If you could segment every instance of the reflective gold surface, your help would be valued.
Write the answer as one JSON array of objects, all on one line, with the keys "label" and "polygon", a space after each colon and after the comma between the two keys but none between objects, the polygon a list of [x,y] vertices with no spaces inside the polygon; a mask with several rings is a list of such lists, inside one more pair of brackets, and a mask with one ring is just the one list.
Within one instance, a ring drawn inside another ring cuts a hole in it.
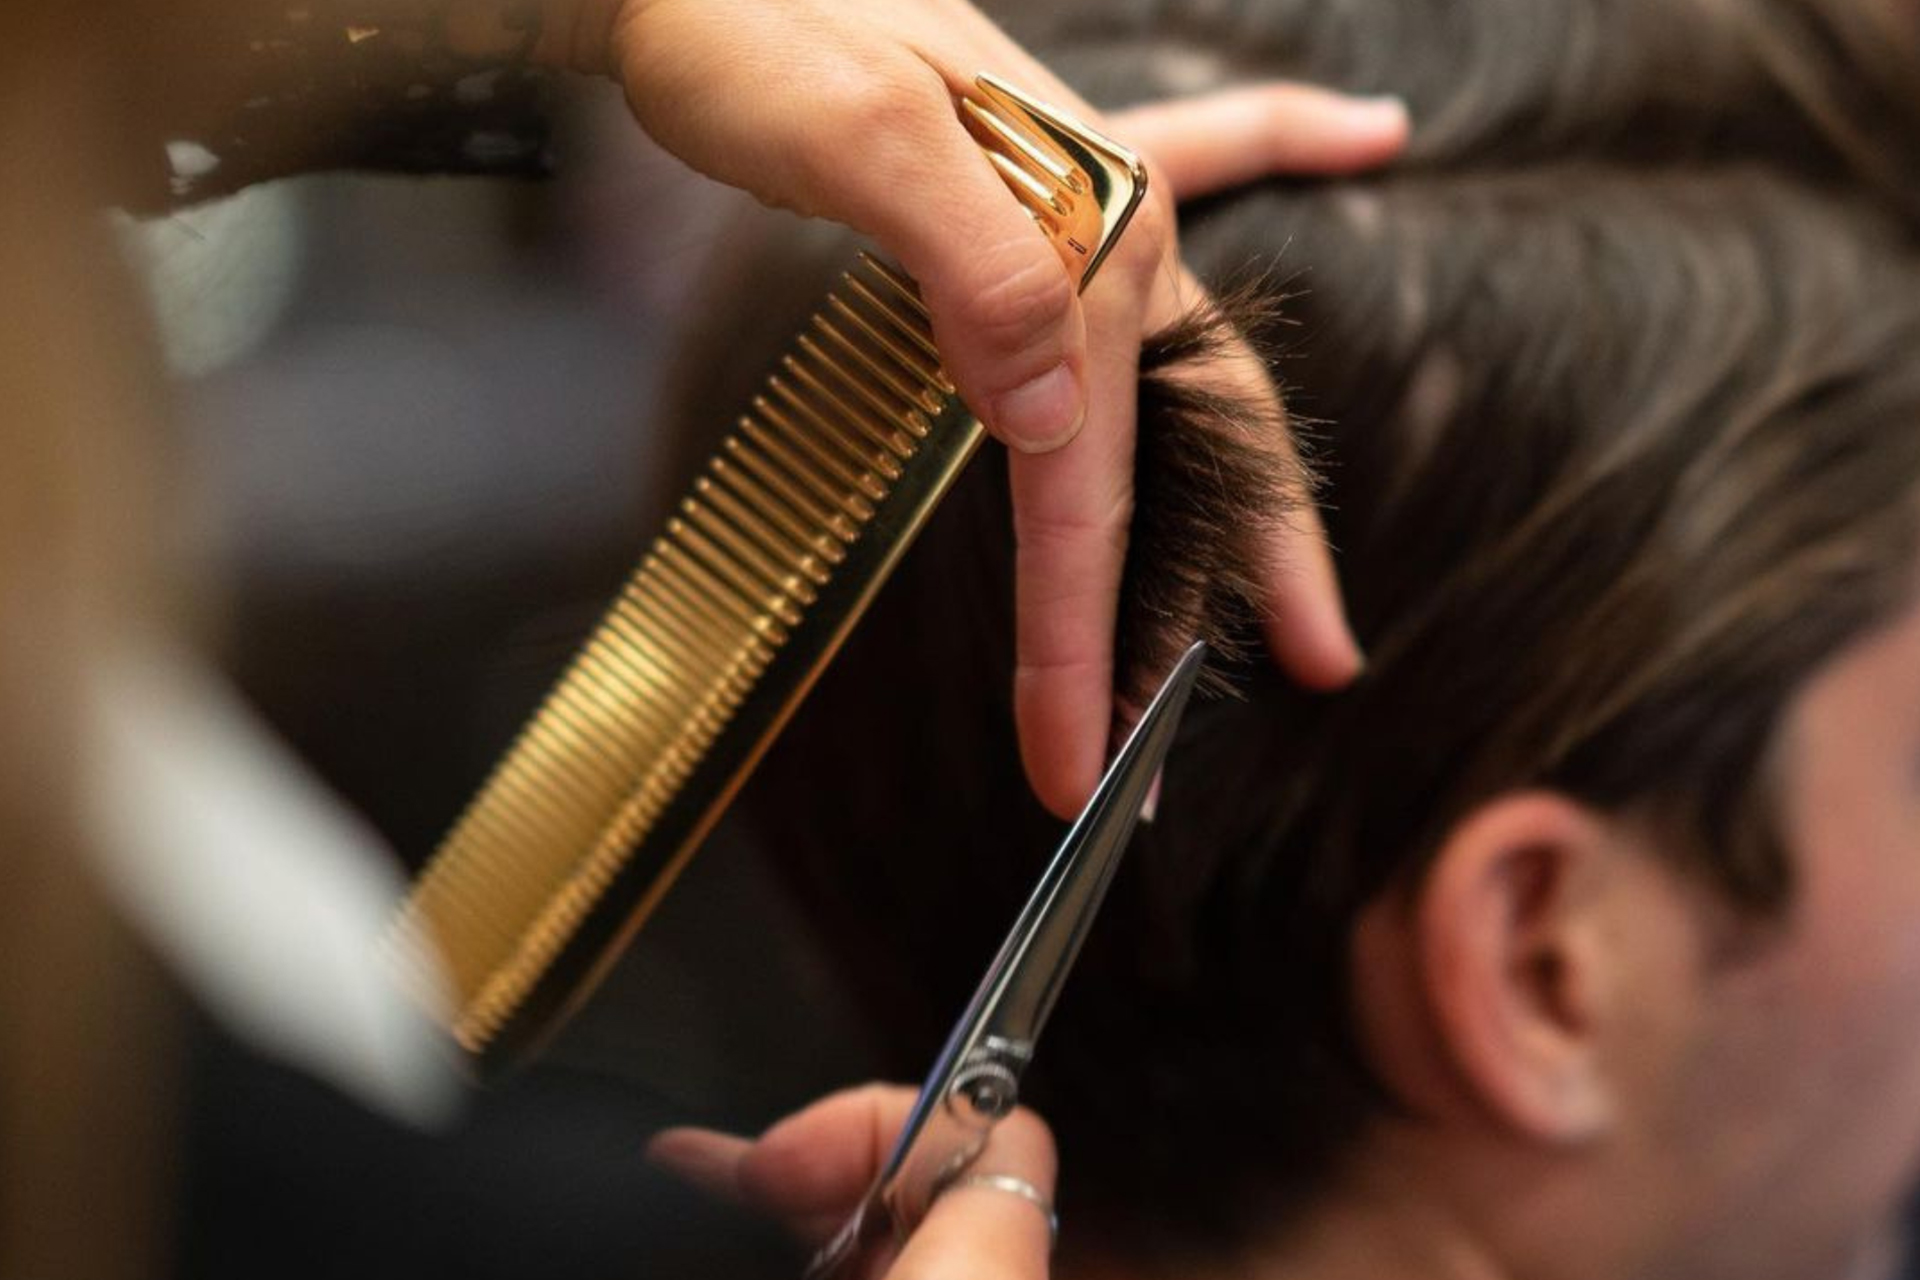
[{"label": "reflective gold surface", "polygon": [[[910,280],[863,255],[711,461],[600,624],[449,834],[413,889],[396,927],[409,937],[423,932],[443,955],[457,1042],[491,1067],[528,1048],[580,999],[654,907],[869,602],[984,434],[941,370],[925,307]],[[986,76],[962,112],[994,163],[1084,285],[1138,202],[1145,178],[1132,155]]]}]

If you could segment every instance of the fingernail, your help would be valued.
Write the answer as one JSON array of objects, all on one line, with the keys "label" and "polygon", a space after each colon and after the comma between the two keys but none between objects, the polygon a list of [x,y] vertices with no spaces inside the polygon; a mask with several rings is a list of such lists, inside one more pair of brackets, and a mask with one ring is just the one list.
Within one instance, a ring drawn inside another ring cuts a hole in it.
[{"label": "fingernail", "polygon": [[1362,96],[1353,99],[1355,112],[1364,117],[1367,125],[1385,130],[1396,128],[1404,128],[1410,126],[1410,111],[1404,99],[1393,95]]},{"label": "fingernail", "polygon": [[1084,406],[1078,379],[1069,365],[1062,363],[1020,387],[999,396],[992,406],[993,426],[1010,446],[1026,453],[1044,453],[1063,447],[1079,433],[1084,419]]}]

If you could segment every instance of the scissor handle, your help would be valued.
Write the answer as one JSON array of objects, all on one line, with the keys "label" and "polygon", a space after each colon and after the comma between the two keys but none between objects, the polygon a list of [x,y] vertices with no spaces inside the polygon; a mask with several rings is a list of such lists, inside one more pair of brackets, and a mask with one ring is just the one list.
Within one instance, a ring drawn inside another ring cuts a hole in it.
[{"label": "scissor handle", "polygon": [[[1018,1106],[1020,1077],[1033,1048],[1021,1033],[991,1034],[984,1021],[1005,994],[984,983],[941,1055],[885,1167],[852,1216],[812,1260],[806,1272],[807,1280],[828,1280],[848,1276],[878,1247],[898,1247],[923,1219],[941,1190],[962,1174],[985,1147],[994,1125]],[[992,163],[1044,231],[1083,288],[1122,233],[1145,193],[1147,172],[1133,153],[995,77],[983,75],[975,82],[979,96],[962,102],[962,116]],[[1051,995],[1041,993],[1036,1029]],[[995,968],[1005,970],[1009,955],[1004,951]]]},{"label": "scissor handle", "polygon": [[853,1274],[852,1265],[890,1237],[897,1241],[901,1236],[889,1213],[878,1199],[870,1194],[829,1240],[815,1253],[804,1273],[804,1280],[841,1280]]},{"label": "scissor handle", "polygon": [[986,1146],[994,1126],[1018,1106],[1018,1072],[999,1062],[973,1061],[978,1055],[970,1055],[970,1063],[956,1072],[938,1104],[928,1107],[893,1169],[871,1188],[852,1216],[816,1254],[805,1271],[806,1280],[840,1280],[851,1273],[851,1266],[879,1245],[900,1246],[925,1216],[940,1192],[967,1169]]}]

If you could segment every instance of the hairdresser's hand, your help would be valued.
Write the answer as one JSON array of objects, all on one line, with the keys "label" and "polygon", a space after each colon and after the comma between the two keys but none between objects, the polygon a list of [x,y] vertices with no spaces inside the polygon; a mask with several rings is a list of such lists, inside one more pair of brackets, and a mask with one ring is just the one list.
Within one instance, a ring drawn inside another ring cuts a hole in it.
[{"label": "hairdresser's hand", "polygon": [[[905,1121],[915,1096],[910,1089],[874,1085],[836,1094],[775,1125],[756,1141],[695,1129],[670,1130],[658,1136],[648,1150],[652,1159],[714,1195],[752,1207],[782,1220],[811,1247],[822,1245],[864,1196]],[[1045,1280],[1052,1234],[1044,1213],[1033,1203],[1005,1191],[959,1187],[941,1196],[896,1258],[875,1259],[868,1276],[899,1280],[961,1275],[1007,1280]],[[998,1125],[972,1170],[1017,1176],[1051,1199],[1056,1173],[1054,1145],[1046,1127],[1031,1111],[1019,1110]]]},{"label": "hairdresser's hand", "polygon": [[[1027,770],[1043,802],[1061,814],[1077,809],[1097,781],[1112,719],[1112,639],[1131,503],[1137,361],[1144,336],[1174,321],[1203,297],[1178,265],[1172,193],[1222,185],[1271,169],[1348,169],[1381,162],[1401,147],[1406,119],[1397,108],[1315,94],[1230,96],[1108,123],[963,0],[553,0],[541,58],[617,76],[642,127],[691,166],[777,206],[838,220],[872,236],[920,282],[948,370],[968,403],[1011,450],[1017,541],[1018,670],[1015,702]],[[1080,299],[1066,270],[959,123],[953,100],[989,70],[1173,166],[1173,182],[1160,178],[1097,282]],[[1305,529],[1273,585],[1279,655],[1296,676],[1317,686],[1343,683],[1359,664],[1316,527]],[[1262,382],[1256,366],[1234,375]]]}]

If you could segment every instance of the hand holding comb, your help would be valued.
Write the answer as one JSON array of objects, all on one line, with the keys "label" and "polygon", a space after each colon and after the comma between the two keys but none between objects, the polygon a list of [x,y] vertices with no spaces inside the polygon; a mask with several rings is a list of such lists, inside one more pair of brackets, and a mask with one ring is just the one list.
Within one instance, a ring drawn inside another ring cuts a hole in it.
[{"label": "hand holding comb", "polygon": [[[396,925],[402,957],[426,948],[442,957],[454,1039],[490,1071],[534,1047],[586,994],[657,904],[843,640],[985,434],[942,372],[925,310],[911,280],[867,256],[827,301],[715,455],[624,588],[418,878]],[[1145,170],[1130,152],[988,75],[959,109],[983,152],[1084,287],[1127,224],[1145,191]]]}]

